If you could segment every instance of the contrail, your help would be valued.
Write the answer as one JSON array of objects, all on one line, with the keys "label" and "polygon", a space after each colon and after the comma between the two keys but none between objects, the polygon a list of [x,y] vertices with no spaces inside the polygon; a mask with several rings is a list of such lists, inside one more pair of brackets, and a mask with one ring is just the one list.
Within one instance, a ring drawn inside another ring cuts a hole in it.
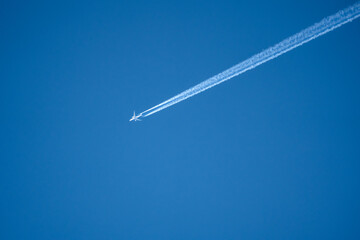
[{"label": "contrail", "polygon": [[226,70],[210,78],[159,104],[139,114],[136,118],[144,118],[171,106],[195,95],[200,93],[221,83],[243,73],[260,65],[285,53],[314,39],[331,31],[359,17],[360,15],[360,1],[353,5],[340,11],[335,14],[325,18],[319,22],[286,39],[275,45]]}]

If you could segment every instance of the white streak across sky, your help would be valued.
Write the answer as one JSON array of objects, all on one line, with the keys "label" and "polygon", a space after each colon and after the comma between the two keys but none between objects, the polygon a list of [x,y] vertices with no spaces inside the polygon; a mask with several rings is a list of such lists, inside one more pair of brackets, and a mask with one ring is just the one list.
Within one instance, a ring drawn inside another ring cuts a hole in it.
[{"label": "white streak across sky", "polygon": [[260,65],[285,53],[314,39],[331,31],[359,17],[360,15],[360,1],[351,6],[338,12],[335,14],[325,18],[319,22],[313,25],[269,48],[228,69],[210,78],[159,104],[141,113],[136,117],[140,118],[148,117],[153,114],[191,97],[198,94],[223,82],[243,73]]}]

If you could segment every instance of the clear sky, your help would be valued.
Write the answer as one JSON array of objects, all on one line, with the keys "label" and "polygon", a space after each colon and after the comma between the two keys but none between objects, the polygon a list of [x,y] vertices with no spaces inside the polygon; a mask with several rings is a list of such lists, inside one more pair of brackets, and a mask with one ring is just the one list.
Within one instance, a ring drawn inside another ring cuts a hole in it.
[{"label": "clear sky", "polygon": [[356,20],[301,47],[212,89],[136,123],[128,123],[133,111],[141,112],[272,45],[355,2],[350,0],[256,1],[1,1],[0,6],[0,96],[1,102],[0,239],[360,239],[360,93],[360,20]]}]

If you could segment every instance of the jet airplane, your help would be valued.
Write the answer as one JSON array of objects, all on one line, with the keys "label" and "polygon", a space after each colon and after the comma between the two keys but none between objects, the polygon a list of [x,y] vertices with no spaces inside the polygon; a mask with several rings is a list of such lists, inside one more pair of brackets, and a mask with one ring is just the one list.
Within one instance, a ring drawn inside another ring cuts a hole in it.
[{"label": "jet airplane", "polygon": [[132,117],[129,121],[142,121],[139,119],[141,116],[141,114],[137,116],[136,115],[134,110],[134,115]]}]

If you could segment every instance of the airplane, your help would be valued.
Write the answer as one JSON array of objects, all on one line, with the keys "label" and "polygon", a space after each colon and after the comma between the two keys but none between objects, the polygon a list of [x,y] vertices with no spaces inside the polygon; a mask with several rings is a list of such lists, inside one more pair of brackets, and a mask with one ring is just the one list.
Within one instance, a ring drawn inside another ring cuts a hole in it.
[{"label": "airplane", "polygon": [[136,115],[134,110],[134,115],[132,117],[129,121],[142,121],[138,118],[141,117],[141,114],[137,116]]}]

